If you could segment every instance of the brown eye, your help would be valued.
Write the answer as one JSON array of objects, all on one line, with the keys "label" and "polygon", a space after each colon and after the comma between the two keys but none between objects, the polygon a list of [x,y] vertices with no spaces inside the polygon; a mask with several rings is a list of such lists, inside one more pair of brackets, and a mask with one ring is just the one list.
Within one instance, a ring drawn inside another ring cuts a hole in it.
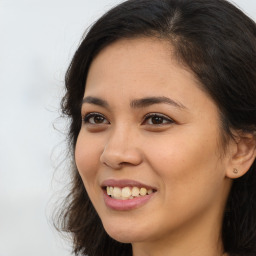
[{"label": "brown eye", "polygon": [[106,118],[102,115],[98,113],[90,113],[84,117],[84,123],[97,125],[98,124],[109,124],[109,123]]},{"label": "brown eye", "polygon": [[157,116],[155,116],[151,118],[151,123],[154,124],[162,124],[164,120],[163,117]]},{"label": "brown eye", "polygon": [[171,124],[175,122],[170,118],[166,116],[159,114],[154,113],[152,114],[153,113],[146,115],[145,119],[143,123],[145,124],[154,125],[160,125]]},{"label": "brown eye", "polygon": [[105,119],[101,116],[95,116],[92,118],[90,119],[93,119],[94,123],[98,124],[103,123]]}]

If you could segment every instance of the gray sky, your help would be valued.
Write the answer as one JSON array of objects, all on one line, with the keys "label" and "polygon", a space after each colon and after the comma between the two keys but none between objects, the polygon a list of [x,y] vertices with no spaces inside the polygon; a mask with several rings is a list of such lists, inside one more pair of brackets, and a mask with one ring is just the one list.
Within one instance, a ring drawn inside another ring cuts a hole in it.
[{"label": "gray sky", "polygon": [[[59,119],[59,104],[63,90],[63,80],[65,71],[72,56],[85,29],[105,11],[121,0],[107,0],[0,0],[0,115],[1,119],[0,134],[0,256],[44,256],[48,255],[61,256],[71,255],[68,243],[60,239],[50,226],[48,216],[53,204],[52,195],[61,187],[62,183],[58,182],[63,165],[56,172],[57,179],[53,179],[54,170],[59,162],[65,159],[64,144],[64,136],[59,132],[53,129],[53,123],[61,130],[64,126],[63,121]],[[256,0],[235,0],[234,2],[256,21]],[[68,176],[63,175],[61,180],[64,184]]]}]

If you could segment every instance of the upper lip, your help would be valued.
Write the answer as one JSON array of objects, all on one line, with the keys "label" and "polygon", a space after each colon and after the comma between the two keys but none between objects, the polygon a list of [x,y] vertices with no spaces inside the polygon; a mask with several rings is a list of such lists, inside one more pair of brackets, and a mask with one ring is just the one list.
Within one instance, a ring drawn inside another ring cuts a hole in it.
[{"label": "upper lip", "polygon": [[109,186],[110,187],[121,187],[119,188],[128,187],[136,187],[143,188],[141,187],[148,189],[156,190],[156,188],[146,184],[133,180],[125,179],[120,180],[110,179],[106,179],[108,180],[104,180],[101,185],[102,188]]}]

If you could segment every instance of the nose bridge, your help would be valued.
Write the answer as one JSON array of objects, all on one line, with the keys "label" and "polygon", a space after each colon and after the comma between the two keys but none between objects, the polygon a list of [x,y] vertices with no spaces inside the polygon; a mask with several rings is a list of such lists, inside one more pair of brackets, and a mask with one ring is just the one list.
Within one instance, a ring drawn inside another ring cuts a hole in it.
[{"label": "nose bridge", "polygon": [[125,149],[125,145],[129,146],[127,145],[128,139],[128,138],[132,139],[132,131],[129,126],[129,124],[123,122],[115,126],[112,130],[108,139],[108,143],[107,144],[112,147],[113,145],[113,147],[117,146],[118,148],[120,145],[120,149],[126,150]]},{"label": "nose bridge", "polygon": [[110,132],[106,140],[103,151],[100,158],[101,162],[106,165],[114,169],[119,169],[125,164],[136,165],[140,164],[142,158],[138,143],[136,139],[137,135],[135,129],[133,129],[126,123],[120,123],[114,127]]}]

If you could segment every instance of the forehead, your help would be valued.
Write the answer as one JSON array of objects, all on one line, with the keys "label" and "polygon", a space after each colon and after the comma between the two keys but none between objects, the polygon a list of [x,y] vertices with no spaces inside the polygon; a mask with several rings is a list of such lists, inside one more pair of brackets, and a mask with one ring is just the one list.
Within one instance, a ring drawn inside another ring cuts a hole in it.
[{"label": "forehead", "polygon": [[200,89],[199,83],[192,72],[180,64],[174,57],[174,50],[172,46],[168,41],[155,38],[136,38],[134,39],[124,39],[117,41],[103,49],[96,57],[91,64],[88,74],[86,83],[85,96],[98,96],[105,97],[117,95],[119,98],[122,97],[132,99],[140,97],[161,96],[184,97],[188,96],[193,101],[192,93],[196,92],[195,96],[202,96],[209,99],[207,95]]},{"label": "forehead", "polygon": [[179,64],[174,57],[174,51],[172,46],[169,42],[155,38],[136,38],[134,39],[123,39],[115,42],[103,49],[95,58],[92,62],[88,74],[86,84],[86,90],[95,90],[99,87],[108,87],[109,89],[115,84],[117,84],[119,88],[129,85],[130,88],[134,84],[139,85],[138,89],[145,85],[149,89],[154,85],[160,89],[157,85],[166,84],[168,79],[172,79],[173,81],[178,80],[182,70],[182,77],[192,81],[196,84],[199,84],[194,75]]}]

